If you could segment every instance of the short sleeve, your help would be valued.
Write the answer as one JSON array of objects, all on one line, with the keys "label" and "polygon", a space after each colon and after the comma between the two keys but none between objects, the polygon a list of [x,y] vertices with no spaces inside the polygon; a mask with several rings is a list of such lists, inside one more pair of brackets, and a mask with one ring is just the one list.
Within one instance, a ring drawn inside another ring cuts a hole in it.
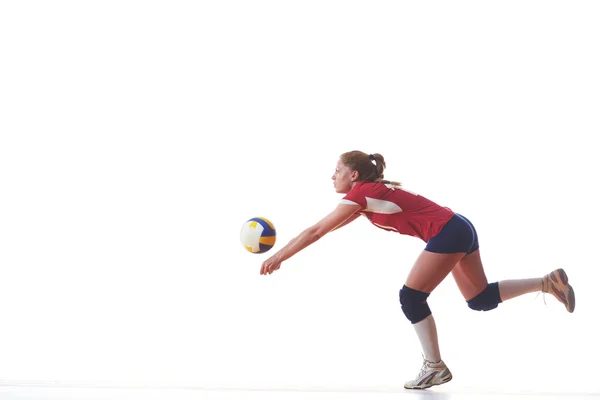
[{"label": "short sleeve", "polygon": [[366,198],[360,189],[362,185],[357,185],[340,200],[340,204],[356,205],[360,205],[363,209],[367,206]]}]

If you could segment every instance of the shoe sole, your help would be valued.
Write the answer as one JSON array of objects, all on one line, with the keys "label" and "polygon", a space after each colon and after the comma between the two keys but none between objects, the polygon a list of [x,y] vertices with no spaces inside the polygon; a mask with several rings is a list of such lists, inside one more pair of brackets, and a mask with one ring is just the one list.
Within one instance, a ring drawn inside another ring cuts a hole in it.
[{"label": "shoe sole", "polygon": [[561,282],[565,286],[567,290],[567,304],[564,305],[569,313],[573,313],[575,306],[575,298],[574,291],[572,287],[568,282],[568,277],[564,269],[561,268],[556,271]]},{"label": "shoe sole", "polygon": [[413,387],[407,386],[405,384],[404,388],[406,389],[417,390],[421,390],[429,388],[433,386],[440,385],[444,384],[452,380],[453,377],[451,373],[449,376],[448,376],[438,383],[429,384],[426,386],[411,386]]}]

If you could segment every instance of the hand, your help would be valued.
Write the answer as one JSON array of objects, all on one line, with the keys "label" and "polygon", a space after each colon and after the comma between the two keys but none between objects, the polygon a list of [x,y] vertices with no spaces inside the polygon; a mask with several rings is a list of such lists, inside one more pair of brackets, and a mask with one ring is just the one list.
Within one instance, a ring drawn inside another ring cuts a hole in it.
[{"label": "hand", "polygon": [[263,262],[260,272],[261,275],[271,274],[272,273],[280,268],[281,262],[278,257],[279,256],[275,255]]}]

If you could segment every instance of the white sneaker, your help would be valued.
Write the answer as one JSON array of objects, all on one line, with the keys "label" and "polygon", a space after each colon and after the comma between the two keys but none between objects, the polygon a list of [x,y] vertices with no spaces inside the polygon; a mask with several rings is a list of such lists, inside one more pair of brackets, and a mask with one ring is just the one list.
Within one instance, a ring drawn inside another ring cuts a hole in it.
[{"label": "white sneaker", "polygon": [[416,379],[405,383],[404,387],[408,389],[425,389],[435,385],[440,385],[452,380],[452,375],[445,363],[441,361],[434,363],[424,359],[422,368]]}]

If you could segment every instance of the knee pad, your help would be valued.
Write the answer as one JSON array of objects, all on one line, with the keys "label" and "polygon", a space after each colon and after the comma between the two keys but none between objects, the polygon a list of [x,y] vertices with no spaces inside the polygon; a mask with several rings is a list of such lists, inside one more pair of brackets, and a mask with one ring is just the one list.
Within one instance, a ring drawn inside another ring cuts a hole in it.
[{"label": "knee pad", "polygon": [[408,318],[413,325],[431,315],[431,311],[426,301],[429,293],[422,292],[408,287],[405,284],[400,291],[399,294],[402,310],[407,318]]},{"label": "knee pad", "polygon": [[478,311],[488,311],[496,308],[501,301],[498,282],[488,284],[486,288],[480,293],[472,299],[467,301],[468,306],[472,309]]}]

